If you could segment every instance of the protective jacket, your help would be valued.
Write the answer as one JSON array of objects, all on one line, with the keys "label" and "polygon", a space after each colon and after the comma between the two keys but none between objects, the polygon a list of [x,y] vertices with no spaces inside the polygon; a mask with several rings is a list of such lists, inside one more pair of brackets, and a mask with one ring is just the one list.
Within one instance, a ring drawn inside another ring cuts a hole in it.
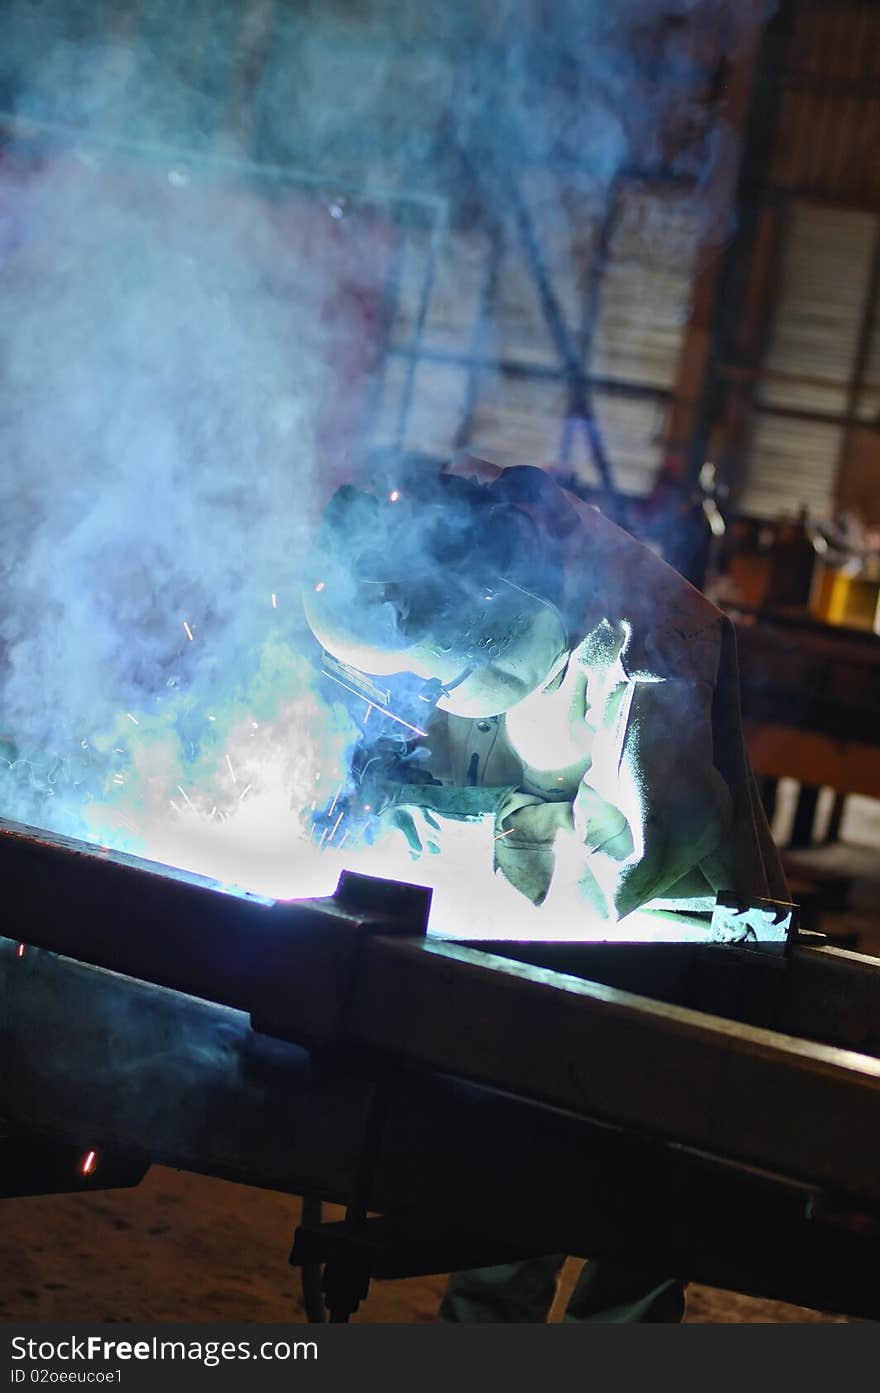
[{"label": "protective jacket", "polygon": [[589,506],[562,490],[540,469],[512,468],[496,474],[490,494],[529,514],[557,579],[557,602],[568,636],[567,648],[539,689],[504,715],[480,722],[445,715],[430,732],[432,774],[453,785],[497,787],[495,869],[536,905],[544,900],[556,875],[576,876],[582,898],[605,919],[616,920],[638,907],[700,910],[710,908],[718,891],[786,899],[785,880],[749,766],[742,733],[734,632],[729,619],[660,558]]}]

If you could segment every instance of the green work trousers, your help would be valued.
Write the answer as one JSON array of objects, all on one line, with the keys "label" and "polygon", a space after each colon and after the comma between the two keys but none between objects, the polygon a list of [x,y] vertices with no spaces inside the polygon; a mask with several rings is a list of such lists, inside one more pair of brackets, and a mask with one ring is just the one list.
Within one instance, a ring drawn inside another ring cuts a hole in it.
[{"label": "green work trousers", "polygon": [[[685,1306],[684,1283],[633,1259],[620,1257],[587,1262],[578,1277],[563,1318],[565,1322],[604,1323],[653,1322],[677,1323],[683,1319]],[[520,1262],[456,1273],[451,1277],[438,1314],[441,1322],[545,1322],[554,1300],[565,1255],[553,1254]]]}]

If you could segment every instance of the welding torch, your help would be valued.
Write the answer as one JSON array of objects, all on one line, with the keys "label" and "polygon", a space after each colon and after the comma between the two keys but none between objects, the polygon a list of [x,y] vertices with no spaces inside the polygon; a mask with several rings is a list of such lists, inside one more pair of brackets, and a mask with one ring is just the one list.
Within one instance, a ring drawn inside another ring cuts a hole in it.
[{"label": "welding torch", "polygon": [[417,847],[412,819],[407,817],[407,809],[420,809],[430,820],[439,817],[460,821],[476,821],[487,815],[495,816],[502,802],[512,790],[509,786],[461,786],[442,783],[410,756],[411,748],[406,742],[380,737],[369,745],[363,745],[353,754],[348,788],[339,790],[329,805],[314,816],[313,825],[317,833],[320,829],[320,844],[340,846],[345,838],[363,839],[371,844],[387,828],[389,821],[403,831],[412,847]]},{"label": "welding torch", "polygon": [[[331,803],[313,816],[313,826],[322,846],[334,844],[338,847],[350,836],[372,843],[388,823],[379,823],[381,815],[415,806],[427,814],[468,821],[494,813],[510,789],[502,787],[482,788],[444,785],[412,757],[440,700],[469,676],[470,667],[453,683],[442,684],[434,678],[420,684],[404,715],[392,706],[391,691],[378,685],[375,680],[323,650],[321,671],[349,693],[366,703],[365,724],[374,710],[392,722],[396,735],[382,734],[367,744],[363,737],[352,755],[348,789],[341,785]],[[418,841],[411,820],[402,812],[397,824],[414,848]]]}]

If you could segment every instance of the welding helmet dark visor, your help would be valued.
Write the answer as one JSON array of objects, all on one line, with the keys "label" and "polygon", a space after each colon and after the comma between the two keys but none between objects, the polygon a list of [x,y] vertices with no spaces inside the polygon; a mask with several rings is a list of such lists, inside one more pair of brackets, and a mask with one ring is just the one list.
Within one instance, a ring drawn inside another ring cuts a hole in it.
[{"label": "welding helmet dark visor", "polygon": [[415,674],[440,708],[465,717],[492,716],[507,710],[540,685],[566,646],[565,627],[555,606],[502,570],[515,571],[516,550],[535,542],[511,508],[462,508],[460,499],[407,499],[381,500],[346,486],[332,498],[308,564],[302,593],[306,619],[319,642],[335,659],[369,675]]}]

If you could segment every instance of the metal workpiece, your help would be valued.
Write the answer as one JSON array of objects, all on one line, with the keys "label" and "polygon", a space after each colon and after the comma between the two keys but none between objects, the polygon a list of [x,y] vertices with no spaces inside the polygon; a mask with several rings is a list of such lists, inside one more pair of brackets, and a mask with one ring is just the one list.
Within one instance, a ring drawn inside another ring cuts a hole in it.
[{"label": "metal workpiece", "polygon": [[319,1067],[304,1049],[253,1031],[246,1013],[99,969],[30,946],[21,957],[17,943],[0,938],[0,1043],[4,1055],[0,1078],[0,1115],[36,1132],[105,1151],[139,1152],[153,1162],[293,1193],[309,1192],[338,1198],[346,1193],[352,1122],[363,1102],[364,1079]]},{"label": "metal workpiece", "polygon": [[[880,1243],[853,1209],[816,1187],[730,1165],[642,1133],[603,1124],[432,1071],[404,1068],[395,1077],[369,1207],[387,1215],[398,1238],[414,1231],[421,1247],[437,1232],[463,1236],[488,1259],[520,1252],[566,1251],[584,1257],[624,1251],[661,1257],[666,1269],[712,1285],[876,1319],[880,1312],[876,1280]],[[344,1202],[350,1197],[359,1159],[359,1129],[371,1085],[357,1070],[327,1065],[297,1046],[253,1032],[245,1014],[78,964],[43,950],[28,950],[20,959],[15,942],[0,939],[0,1030],[5,1058],[0,1080],[0,1115],[80,1151],[95,1146],[101,1159],[115,1152],[268,1189]]]},{"label": "metal workpiece", "polygon": [[[250,1014],[255,1030],[316,1048],[452,1074],[540,1102],[844,1191],[874,1204],[880,1201],[874,1154],[880,1143],[880,1062],[872,1056],[880,995],[879,966],[800,949],[784,960],[753,953],[746,947],[621,946],[603,945],[529,945],[531,961],[513,945],[493,951],[425,938],[430,892],[373,878],[343,874],[333,898],[278,903],[222,890],[210,882],[63,839],[7,826],[0,828],[0,865],[17,940]],[[858,984],[856,1013],[834,995],[843,979]],[[810,1010],[798,1004],[808,989]],[[812,971],[800,958],[813,953]]]},{"label": "metal workpiece", "polygon": [[[68,1108],[65,1089],[80,1094],[73,1123],[127,1149],[140,1138],[153,1159],[300,1192],[348,1197],[371,1069],[392,1083],[400,1115],[400,1078],[418,1073],[418,1085],[407,1084],[406,1126],[431,1128],[432,1098],[442,1076],[515,1097],[546,1126],[548,1109],[666,1146],[696,1150],[727,1166],[760,1168],[793,1185],[846,1198],[832,1209],[880,1212],[880,1029],[880,962],[830,950],[794,946],[786,957],[753,952],[749,945],[564,943],[466,945],[425,936],[430,896],[421,888],[344,874],[332,898],[278,903],[223,890],[210,882],[9,824],[0,829],[0,868],[7,896],[7,934],[1,954],[5,1112],[50,1135]],[[394,1181],[391,1203],[423,1203],[401,1176]],[[303,1106],[291,1119],[277,1101],[286,1088]],[[122,1059],[129,1061],[126,1085],[118,1087]]]},{"label": "metal workpiece", "polygon": [[0,930],[24,943],[66,955],[91,965],[251,1013],[256,1028],[308,1044],[336,1043],[344,1034],[344,1019],[362,937],[380,927],[386,935],[401,932],[416,938],[426,932],[431,891],[343,871],[333,897],[277,902],[196,875],[0,819],[0,878],[3,884],[5,912]]},{"label": "metal workpiece", "polygon": [[137,1187],[151,1166],[151,1159],[140,1149],[132,1152],[118,1146],[109,1153],[77,1140],[58,1140],[54,1128],[52,1135],[0,1118],[0,1199],[67,1193],[86,1193],[98,1186],[103,1190]]},{"label": "metal workpiece", "polygon": [[[802,1180],[838,1188],[873,1205],[880,1205],[880,1177],[875,1160],[880,1148],[880,1060],[872,1056],[624,991],[612,986],[453,944],[377,938],[367,943],[351,1015],[352,1037],[371,1049],[391,1052],[413,1063],[467,1077],[539,1101]],[[874,963],[874,1010],[880,993],[880,964]]]}]

